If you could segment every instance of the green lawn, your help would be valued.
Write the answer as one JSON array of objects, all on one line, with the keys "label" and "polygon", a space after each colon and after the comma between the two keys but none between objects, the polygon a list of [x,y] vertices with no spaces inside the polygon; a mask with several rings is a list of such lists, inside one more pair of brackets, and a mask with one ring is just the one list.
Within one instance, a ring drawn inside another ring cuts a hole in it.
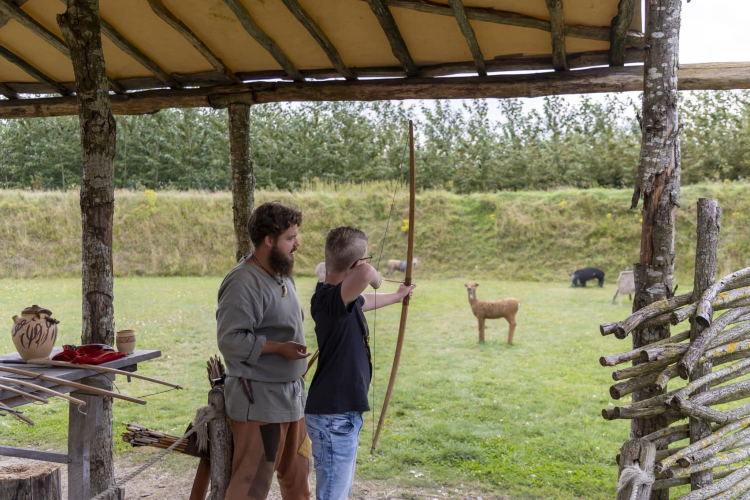
[{"label": "green lawn", "polygon": [[[610,403],[611,370],[600,367],[598,357],[625,350],[629,342],[599,335],[598,324],[626,317],[631,305],[609,306],[615,287],[572,289],[565,283],[481,281],[481,276],[466,277],[480,282],[479,298],[486,299],[514,296],[522,300],[513,347],[506,344],[507,324],[504,320],[488,321],[486,345],[478,345],[476,321],[470,310],[462,280],[420,280],[410,308],[406,339],[399,374],[386,425],[374,460],[369,460],[373,415],[367,413],[361,439],[358,478],[387,479],[406,485],[418,485],[428,479],[452,487],[466,483],[478,485],[489,495],[507,494],[514,498],[614,498],[616,475],[615,455],[628,436],[629,421],[604,422],[599,411]],[[195,408],[207,401],[206,359],[217,352],[214,338],[216,293],[221,278],[119,278],[115,285],[116,326],[138,330],[140,349],[161,349],[163,357],[140,366],[140,372],[184,385],[186,390],[151,396],[146,407],[119,401],[115,405],[115,422],[132,421],[179,435],[193,416]],[[80,341],[80,281],[73,279],[58,280],[0,281],[0,323],[10,330],[11,316],[32,303],[50,308],[61,321],[59,345]],[[68,407],[58,402],[48,405],[29,405],[25,408],[38,425],[30,429],[8,418],[0,419],[2,444],[64,450]],[[368,315],[375,353],[374,408],[380,409],[391,366],[400,305]],[[138,396],[162,390],[160,386],[117,379],[121,391]],[[302,278],[296,283],[306,310],[315,284],[311,278]],[[116,428],[116,451],[120,458],[134,452],[119,439],[120,428]],[[13,352],[10,335],[0,335],[0,352]],[[315,345],[312,321],[306,313],[307,343]]]}]

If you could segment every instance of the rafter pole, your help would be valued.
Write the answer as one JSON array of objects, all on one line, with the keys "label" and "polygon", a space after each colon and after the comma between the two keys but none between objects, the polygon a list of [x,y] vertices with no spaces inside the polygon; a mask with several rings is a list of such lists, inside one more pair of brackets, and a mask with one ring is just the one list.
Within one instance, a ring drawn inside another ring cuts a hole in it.
[{"label": "rafter pole", "polygon": [[623,66],[625,63],[625,56],[626,38],[628,30],[633,21],[637,0],[620,0],[618,7],[618,14],[612,19],[610,41],[610,53],[609,60],[610,66]]},{"label": "rafter pole", "polygon": [[553,55],[553,66],[556,71],[569,71],[566,55],[565,34],[565,27],[563,9],[563,0],[545,0],[550,14],[551,32]]},{"label": "rafter pole", "polygon": [[[3,12],[0,11],[0,28],[5,26],[11,19],[11,17]],[[29,0],[15,0],[14,2],[19,8]]]},{"label": "rafter pole", "polygon": [[487,75],[483,56],[474,31],[466,15],[465,9],[462,0],[449,0],[449,5],[453,10],[454,14],[462,33],[466,39],[468,45],[472,54],[478,75],[483,76]]},{"label": "rafter pole", "polygon": [[[101,19],[101,32],[117,46],[121,50],[127,54],[152,73],[157,78],[166,85],[172,88],[182,88],[182,85],[172,77],[154,61],[144,54],[104,19]],[[69,0],[59,0],[67,6]]]},{"label": "rafter pole", "polygon": [[416,77],[420,76],[418,68],[412,58],[398,28],[385,0],[366,0],[372,11],[378,20],[391,46],[393,54],[400,62],[406,73],[407,77]]},{"label": "rafter pole", "polygon": [[15,65],[38,81],[43,83],[54,93],[58,93],[64,96],[72,95],[70,91],[62,85],[43,73],[16,54],[1,45],[0,46],[0,55],[7,60]]},{"label": "rafter pole", "polygon": [[304,81],[304,78],[273,39],[270,38],[255,22],[247,10],[239,0],[223,0],[226,5],[230,8],[248,33],[254,39],[265,49],[266,49],[292,79],[296,81]]},{"label": "rafter pole", "polygon": [[[360,101],[418,99],[456,99],[538,97],[550,95],[635,91],[643,90],[643,68],[639,66],[628,66],[621,68],[599,68],[565,72],[553,72],[518,75],[491,75],[482,78],[476,77],[421,78],[409,79],[404,78],[296,83],[274,82],[253,82],[235,86],[194,88],[178,90],[153,90],[111,96],[112,113],[125,115],[146,114],[169,108],[225,107],[234,102],[252,105],[275,102],[334,101]],[[707,64],[684,65],[680,68],[679,90],[711,90],[750,89],[750,63],[711,63]],[[75,98],[68,97],[0,100],[0,119],[74,115],[77,111]]]},{"label": "rafter pole", "polygon": [[4,96],[9,99],[16,99],[19,97],[17,93],[9,87],[6,85],[2,83],[0,83],[0,93]]},{"label": "rafter pole", "polygon": [[[549,32],[551,28],[550,21],[514,12],[482,7],[465,7],[467,17],[472,20],[536,29]],[[428,0],[386,0],[388,6],[413,10],[421,12],[453,17],[453,12],[449,5]],[[605,27],[581,26],[565,26],[565,33],[567,37],[606,41],[610,41],[610,29]],[[629,32],[626,39],[627,44],[636,48],[644,48],[644,42],[642,33],[636,32]]]},{"label": "rafter pole", "polygon": [[194,32],[177,17],[163,4],[162,0],[148,0],[149,4],[154,12],[159,17],[188,41],[215,69],[225,74],[228,80],[234,83],[242,83],[242,80],[232,71],[225,64]]},{"label": "rafter pole", "polygon": [[286,7],[305,28],[316,41],[328,58],[334,67],[345,79],[350,80],[356,79],[356,75],[344,63],[338,51],[320,27],[304,9],[297,0],[282,0]]}]

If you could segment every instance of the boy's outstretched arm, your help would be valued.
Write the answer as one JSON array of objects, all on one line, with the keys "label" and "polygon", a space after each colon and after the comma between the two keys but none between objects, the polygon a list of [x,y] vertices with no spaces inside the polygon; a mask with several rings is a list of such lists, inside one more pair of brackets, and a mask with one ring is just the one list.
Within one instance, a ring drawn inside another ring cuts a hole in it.
[{"label": "boy's outstretched arm", "polygon": [[357,266],[349,272],[342,282],[341,291],[343,303],[347,306],[358,298],[367,287],[371,285],[376,288],[380,285],[382,278],[381,274],[375,268],[368,264],[363,264]]},{"label": "boy's outstretched arm", "polygon": [[365,301],[362,309],[366,312],[375,309],[401,302],[406,296],[413,297],[413,290],[418,285],[414,284],[407,286],[401,283],[396,292],[376,294],[372,293],[367,294],[363,294]]}]

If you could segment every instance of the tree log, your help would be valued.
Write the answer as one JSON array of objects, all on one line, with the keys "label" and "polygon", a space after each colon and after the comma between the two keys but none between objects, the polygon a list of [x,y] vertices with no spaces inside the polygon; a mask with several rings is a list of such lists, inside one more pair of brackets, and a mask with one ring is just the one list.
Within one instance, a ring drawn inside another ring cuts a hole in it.
[{"label": "tree log", "polygon": [[690,338],[690,332],[689,330],[670,337],[661,341],[655,342],[646,346],[628,351],[624,353],[600,357],[600,364],[603,366],[614,366],[618,364],[640,358],[641,353],[648,350],[659,346],[676,344]]},{"label": "tree log", "polygon": [[[57,16],[57,21],[68,46],[76,80],[76,99],[79,117],[83,164],[80,201],[82,218],[82,291],[83,312],[82,344],[100,343],[114,345],[114,332],[112,230],[114,207],[114,165],[116,124],[110,108],[108,84],[101,39],[101,30],[98,0],[69,0],[65,13]],[[95,495],[107,488],[113,481],[112,399],[104,398],[102,430],[91,441],[92,468],[91,479],[91,493]]]},{"label": "tree log", "polygon": [[[678,460],[678,464],[684,468],[688,467],[693,464],[697,464],[705,461],[709,459],[719,452],[740,447],[739,445],[747,440],[750,435],[750,428],[744,428],[707,447],[693,453]],[[711,433],[709,425],[707,435]]]},{"label": "tree log", "polygon": [[556,71],[568,71],[569,67],[566,58],[565,31],[566,30],[563,11],[563,0],[546,0],[547,7],[550,15],[550,21],[553,58],[553,66]]},{"label": "tree log", "polygon": [[708,436],[697,442],[691,444],[679,452],[669,456],[656,464],[655,468],[657,472],[663,473],[677,462],[677,460],[713,444],[733,431],[747,427],[750,423],[750,419],[747,418],[740,421],[730,423],[721,427]]},{"label": "tree log", "polygon": [[254,198],[255,180],[251,150],[249,117],[250,107],[244,104],[231,104],[228,109],[232,176],[233,219],[236,242],[236,262],[251,253],[248,229],[248,221],[254,209]]},{"label": "tree log", "polygon": [[409,52],[405,42],[385,0],[366,0],[370,8],[377,19],[391,47],[393,55],[397,58],[403,67],[407,77],[419,77],[419,70]]},{"label": "tree log", "polygon": [[0,498],[7,500],[62,500],[62,492],[60,470],[61,465],[45,462],[34,461],[18,464],[8,465],[0,468]]},{"label": "tree log", "polygon": [[618,7],[618,14],[613,18],[611,23],[610,44],[610,52],[609,61],[611,66],[624,66],[625,60],[626,38],[634,17],[636,2],[635,0],[620,0]]},{"label": "tree log", "polygon": [[[656,480],[651,490],[657,490],[666,489],[690,483],[690,478],[681,476],[673,478]],[[720,479],[734,473],[742,467],[736,467],[713,472],[714,479]]]},{"label": "tree log", "polygon": [[465,8],[461,0],[449,0],[449,4],[454,13],[456,19],[460,29],[466,40],[473,58],[478,76],[487,76],[487,74],[481,49],[479,45],[474,31],[466,15]]}]

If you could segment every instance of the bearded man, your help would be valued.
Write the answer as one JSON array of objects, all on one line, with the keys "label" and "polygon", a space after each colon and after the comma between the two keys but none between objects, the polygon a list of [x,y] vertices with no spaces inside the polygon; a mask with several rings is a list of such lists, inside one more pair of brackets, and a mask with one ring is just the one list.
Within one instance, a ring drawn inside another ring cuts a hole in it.
[{"label": "bearded man", "polygon": [[278,203],[264,203],[255,210],[248,223],[248,233],[255,250],[227,274],[219,290],[216,318],[218,346],[226,362],[226,405],[234,440],[232,475],[226,496],[228,500],[251,499],[262,500],[267,497],[275,471],[278,477],[282,499],[309,499],[308,471],[311,443],[307,434],[304,413],[306,400],[305,385],[302,377],[306,370],[308,353],[305,343],[302,312],[292,277],[294,254],[299,244],[297,237],[302,220],[301,212]]}]

